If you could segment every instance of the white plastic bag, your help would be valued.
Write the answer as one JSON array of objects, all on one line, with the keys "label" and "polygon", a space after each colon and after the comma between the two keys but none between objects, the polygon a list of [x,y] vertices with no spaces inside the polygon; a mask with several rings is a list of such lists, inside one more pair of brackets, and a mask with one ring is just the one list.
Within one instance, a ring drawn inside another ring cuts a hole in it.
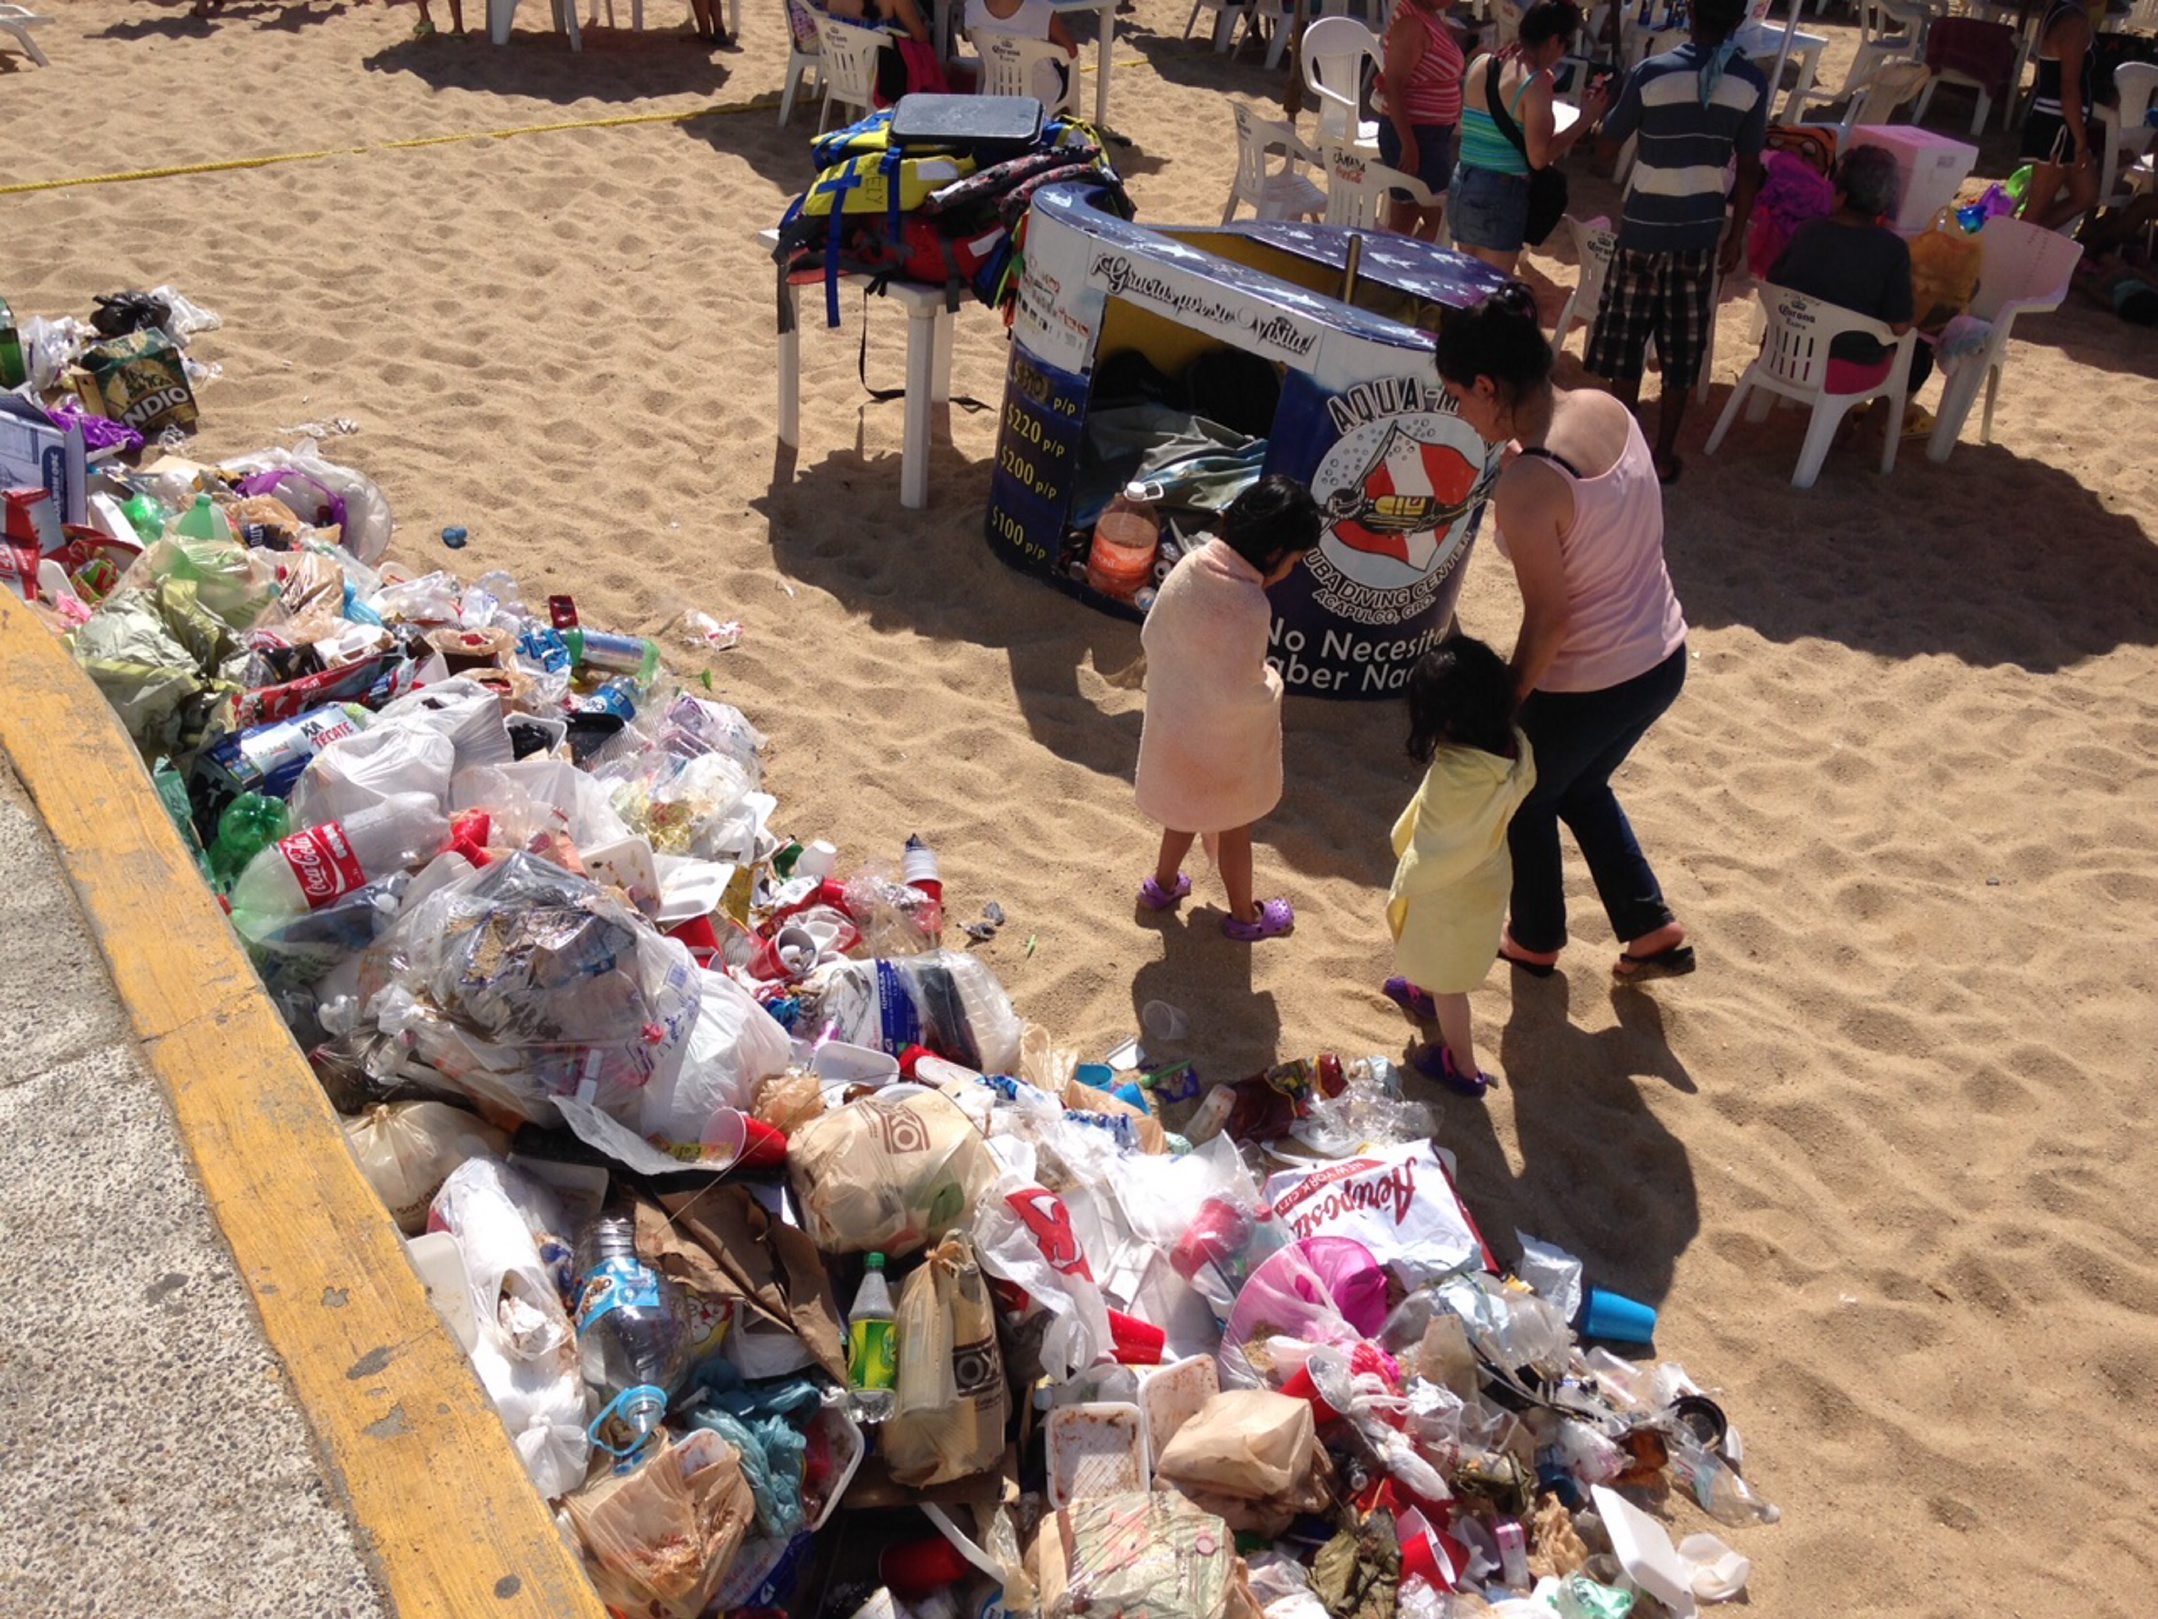
[{"label": "white plastic bag", "polygon": [[431,1100],[372,1106],[362,1116],[345,1122],[346,1137],[367,1179],[406,1235],[416,1235],[426,1228],[431,1201],[445,1179],[466,1159],[482,1155],[502,1156],[509,1148],[506,1134],[460,1108]]},{"label": "white plastic bag", "polygon": [[534,1236],[535,1230],[560,1229],[546,1192],[497,1158],[470,1158],[447,1178],[432,1205],[428,1229],[447,1231],[456,1242],[466,1270],[478,1339],[472,1353],[474,1367],[505,1425],[534,1485],[551,1501],[582,1483],[587,1461],[586,1404],[575,1334]]},{"label": "white plastic bag", "polygon": [[448,738],[410,724],[375,726],[331,743],[306,764],[289,798],[294,830],[342,820],[381,803],[394,794],[425,793],[440,810],[447,799],[455,758],[455,748]]},{"label": "white plastic bag", "polygon": [[451,813],[478,808],[492,813],[498,842],[521,847],[543,833],[561,833],[580,848],[615,843],[632,834],[609,800],[604,786],[588,774],[565,762],[535,757],[520,761],[460,771],[451,781]]},{"label": "white plastic bag", "polygon": [[1446,1163],[1432,1141],[1423,1140],[1345,1158],[1316,1171],[1288,1170],[1268,1177],[1264,1194],[1291,1237],[1340,1236],[1358,1240],[1412,1288],[1466,1267],[1483,1269],[1489,1260],[1477,1231],[1458,1198]]},{"label": "white plastic bag", "polygon": [[644,1135],[673,1143],[694,1144],[700,1140],[713,1115],[723,1108],[751,1113],[761,1082],[786,1070],[792,1048],[788,1034],[745,989],[724,974],[698,970],[698,1013],[688,1035],[680,1070],[674,1075],[645,1087],[639,1124]]},{"label": "white plastic bag", "polygon": [[221,329],[224,323],[219,314],[195,303],[168,284],[151,289],[151,296],[165,303],[168,310],[168,317],[161,327],[182,348],[187,347],[193,337],[201,332]]},{"label": "white plastic bag", "polygon": [[341,538],[343,547],[371,566],[388,550],[393,524],[390,505],[378,486],[365,475],[325,459],[316,440],[304,438],[290,450],[271,448],[225,462],[226,469],[242,472],[297,470],[336,492],[345,502],[346,516]]},{"label": "white plastic bag", "polygon": [[377,725],[414,724],[448,737],[456,751],[454,773],[492,765],[509,765],[516,757],[504,718],[502,697],[476,681],[460,675],[430,684],[383,707],[374,718]]},{"label": "white plastic bag", "polygon": [[1042,1336],[1039,1355],[1043,1373],[1059,1382],[1113,1352],[1113,1338],[1106,1305],[1088,1257],[1075,1232],[1070,1212],[1057,1194],[1009,1173],[976,1206],[972,1234],[981,1268],[989,1275],[1023,1288],[1035,1305],[1055,1317]]}]

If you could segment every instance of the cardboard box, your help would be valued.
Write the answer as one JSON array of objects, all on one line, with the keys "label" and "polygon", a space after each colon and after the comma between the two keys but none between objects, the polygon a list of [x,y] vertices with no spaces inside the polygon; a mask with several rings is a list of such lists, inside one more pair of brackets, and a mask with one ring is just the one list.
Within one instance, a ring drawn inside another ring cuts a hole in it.
[{"label": "cardboard box", "polygon": [[1898,232],[1908,234],[1924,230],[1941,208],[1953,203],[1964,181],[1970,176],[1979,155],[1977,147],[1912,125],[1861,126],[1854,128],[1845,149],[1863,145],[1878,146],[1890,151],[1896,157],[1900,179],[1897,211],[1887,223]]}]

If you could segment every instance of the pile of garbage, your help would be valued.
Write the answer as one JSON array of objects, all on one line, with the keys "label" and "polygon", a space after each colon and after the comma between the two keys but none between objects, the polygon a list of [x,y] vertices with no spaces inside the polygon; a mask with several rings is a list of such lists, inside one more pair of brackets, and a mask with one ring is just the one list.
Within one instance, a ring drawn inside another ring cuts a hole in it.
[{"label": "pile of garbage", "polygon": [[[89,528],[40,521],[57,585],[36,602],[139,742],[168,808],[338,1110],[355,1153],[602,1598],[621,1615],[1130,1616],[1165,1619],[1684,1614],[1745,1587],[1747,1560],[1708,1533],[1673,1541],[1644,1506],[1686,1495],[1726,1526],[1775,1520],[1742,1475],[1739,1432],[1687,1373],[1592,1345],[1649,1341],[1654,1311],[1586,1284],[1577,1260],[1528,1238],[1504,1275],[1457,1194],[1450,1161],[1391,1061],[1317,1056],[1211,1089],[1173,1051],[1189,1035],[1174,1007],[1149,1006],[1145,1034],[1095,1064],[1018,1015],[979,946],[1005,922],[996,905],[955,904],[920,838],[880,859],[786,833],[762,779],[767,740],[710,675],[672,675],[661,642],[584,625],[567,597],[533,602],[503,573],[470,580],[385,562],[392,518],[376,485],[306,445],[103,472]],[[739,632],[694,614],[665,638],[708,649]]]}]

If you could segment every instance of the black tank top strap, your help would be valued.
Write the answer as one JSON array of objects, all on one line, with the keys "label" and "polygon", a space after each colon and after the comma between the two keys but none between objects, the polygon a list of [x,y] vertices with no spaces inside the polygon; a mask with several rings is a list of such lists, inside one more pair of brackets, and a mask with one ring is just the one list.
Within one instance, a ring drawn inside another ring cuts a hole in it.
[{"label": "black tank top strap", "polygon": [[1520,453],[1522,456],[1543,459],[1554,463],[1573,479],[1580,480],[1583,476],[1574,465],[1562,456],[1551,450],[1539,446],[1523,447]]}]

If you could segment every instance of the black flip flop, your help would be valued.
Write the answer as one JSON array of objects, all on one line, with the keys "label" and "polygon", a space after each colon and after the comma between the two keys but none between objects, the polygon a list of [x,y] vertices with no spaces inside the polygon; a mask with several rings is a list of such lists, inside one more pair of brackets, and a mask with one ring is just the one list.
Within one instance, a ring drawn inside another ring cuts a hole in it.
[{"label": "black flip flop", "polygon": [[1629,970],[1620,971],[1614,966],[1614,978],[1621,983],[1639,983],[1691,974],[1697,967],[1695,952],[1691,945],[1677,944],[1645,956],[1636,956],[1629,951],[1621,951],[1620,962],[1630,964]]},{"label": "black flip flop", "polygon": [[1682,461],[1674,459],[1668,474],[1659,469],[1658,473],[1659,483],[1664,487],[1671,487],[1678,483],[1683,473],[1684,465]]},{"label": "black flip flop", "polygon": [[1502,947],[1496,953],[1497,959],[1537,979],[1549,979],[1557,973],[1557,963],[1537,963],[1510,954]]}]

